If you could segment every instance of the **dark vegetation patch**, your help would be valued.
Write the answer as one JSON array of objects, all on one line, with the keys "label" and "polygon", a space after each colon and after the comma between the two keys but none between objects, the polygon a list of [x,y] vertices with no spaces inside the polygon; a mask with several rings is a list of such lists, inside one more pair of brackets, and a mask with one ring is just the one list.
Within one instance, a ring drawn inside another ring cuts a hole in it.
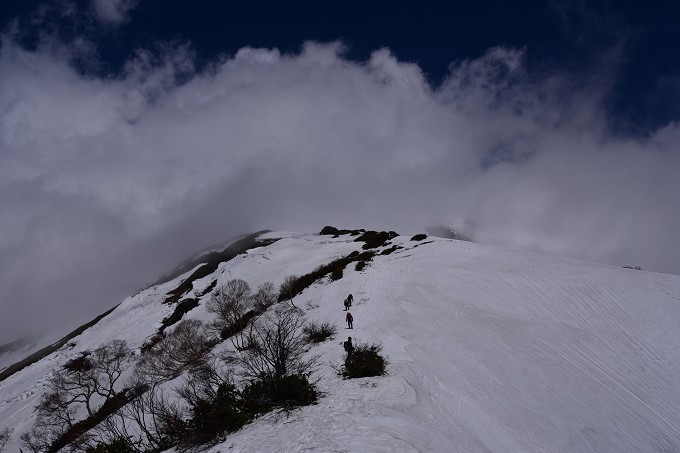
[{"label": "dark vegetation patch", "polygon": [[198,298],[202,297],[210,292],[215,288],[217,284],[217,280],[214,280],[209,286],[198,294],[197,295]]},{"label": "dark vegetation patch", "polygon": [[375,251],[366,251],[361,253],[355,252],[349,256],[353,256],[354,253],[357,253],[355,261],[357,261],[355,268],[356,271],[362,271],[373,258],[375,255]]},{"label": "dark vegetation patch", "polygon": [[383,250],[380,254],[381,255],[388,255],[396,251],[396,250],[403,249],[403,247],[395,245],[393,245],[393,246],[387,249]]},{"label": "dark vegetation patch", "polygon": [[290,283],[290,287],[280,293],[278,299],[280,301],[291,299],[301,293],[307,288],[316,282],[330,275],[332,280],[336,280],[342,278],[344,269],[350,262],[365,261],[370,261],[375,255],[374,251],[360,253],[355,251],[344,257],[334,260],[327,264],[319,266],[311,272],[302,276],[298,276]]},{"label": "dark vegetation patch", "polygon": [[340,280],[343,276],[343,269],[341,268],[336,268],[331,272],[330,277],[331,281],[333,281]]},{"label": "dark vegetation patch", "polygon": [[162,302],[165,304],[172,304],[178,302],[182,296],[192,289],[194,281],[209,275],[216,270],[217,266],[213,269],[206,264],[203,264],[197,269],[176,288],[168,293],[166,299]]},{"label": "dark vegetation patch", "polygon": [[[278,300],[283,301],[287,299],[291,299],[301,293],[307,288],[316,282],[330,275],[331,281],[342,279],[345,267],[350,263],[357,262],[355,269],[359,271],[365,268],[366,264],[377,254],[373,251],[369,251],[361,252],[355,251],[344,257],[334,260],[327,264],[319,266],[310,273],[300,276],[295,276],[293,280],[287,286],[285,291],[281,291]],[[327,226],[322,230],[321,234],[359,234],[363,232],[359,237],[355,239],[355,242],[365,242],[362,248],[366,250],[386,245],[386,242],[399,235],[395,231],[386,232],[382,232],[358,230],[339,230],[331,226]]]},{"label": "dark vegetation patch", "polygon": [[412,248],[414,248],[424,245],[429,244],[434,242],[435,241],[432,240],[428,241],[422,242],[413,246]]},{"label": "dark vegetation patch", "polygon": [[169,316],[163,319],[161,326],[159,329],[158,333],[162,333],[166,328],[180,321],[184,315],[194,308],[198,306],[199,302],[198,299],[192,298],[187,298],[182,300],[177,304],[173,313]]},{"label": "dark vegetation patch", "polygon": [[250,417],[244,408],[240,393],[232,383],[225,382],[219,385],[216,392],[210,395],[206,395],[191,402],[191,418],[180,426],[176,433],[178,444],[184,447],[190,447],[208,443],[223,433],[228,433],[236,431],[246,424]]},{"label": "dark vegetation patch", "polygon": [[422,234],[417,234],[412,237],[411,240],[414,241],[421,241],[427,238],[427,236],[428,235],[420,233]]},{"label": "dark vegetation patch", "polygon": [[624,269],[638,270],[642,270],[642,267],[638,266],[623,266]]},{"label": "dark vegetation patch", "polygon": [[330,226],[325,226],[319,234],[322,235],[332,235],[335,237],[342,235],[351,234],[349,235],[355,236],[360,235],[366,231],[363,229],[351,230],[343,229],[341,230],[337,228]]},{"label": "dark vegetation patch", "polygon": [[220,337],[224,340],[233,336],[243,331],[252,319],[259,315],[263,313],[263,310],[252,309],[248,311],[240,318],[235,322],[225,327],[220,333]]},{"label": "dark vegetation patch", "polygon": [[187,420],[177,420],[171,443],[175,443],[184,449],[206,444],[222,435],[235,432],[258,416],[277,409],[290,410],[300,406],[317,403],[318,393],[305,374],[292,374],[277,379],[267,378],[251,382],[240,392],[232,382],[222,382],[216,390],[189,401],[191,417]]},{"label": "dark vegetation patch", "polygon": [[164,334],[162,333],[156,333],[145,342],[140,348],[140,353],[144,354],[151,350],[154,346],[164,338]]},{"label": "dark vegetation patch", "polygon": [[333,337],[337,332],[337,327],[333,324],[326,322],[319,324],[314,322],[310,322],[303,328],[303,332],[306,338],[309,343],[320,343],[328,339]]},{"label": "dark vegetation patch", "polygon": [[[166,277],[163,277],[159,282],[164,282],[175,278],[193,267],[201,265],[176,288],[170,292],[164,302],[170,304],[179,301],[182,295],[191,290],[193,286],[193,282],[209,275],[216,271],[218,267],[221,263],[226,262],[254,248],[267,246],[279,240],[275,239],[258,240],[257,238],[269,230],[262,230],[239,240],[235,242],[220,252],[211,252],[198,258],[183,266]],[[185,271],[180,273],[180,269]]]},{"label": "dark vegetation patch", "polygon": [[74,372],[78,372],[87,371],[92,368],[92,364],[88,357],[91,354],[87,351],[80,354],[82,355],[69,361],[62,367],[65,369]]},{"label": "dark vegetation patch", "polygon": [[305,374],[300,375],[288,375],[278,379],[268,378],[253,382],[245,387],[242,393],[243,402],[245,411],[252,415],[256,415],[266,413],[274,409],[290,409],[301,406],[314,404],[317,400],[318,395],[316,390]]},{"label": "dark vegetation patch", "polygon": [[354,251],[349,255],[347,256],[353,260],[351,261],[371,261],[372,259],[376,254],[374,251],[366,251],[362,252]]},{"label": "dark vegetation patch", "polygon": [[89,328],[93,326],[106,316],[112,312],[119,305],[117,305],[89,322],[77,328],[61,339],[54,343],[30,355],[26,358],[8,367],[0,373],[0,382],[22,369],[33,364],[59,349],[72,339],[78,336]]},{"label": "dark vegetation patch", "polygon": [[164,332],[166,328],[175,324],[181,320],[183,316],[191,310],[197,307],[199,303],[198,299],[190,298],[181,300],[176,306],[175,309],[171,315],[163,319],[161,325],[155,334],[141,346],[140,350],[143,354],[147,352],[161,340],[164,338]]},{"label": "dark vegetation patch", "polygon": [[347,355],[341,375],[346,378],[357,378],[379,376],[386,374],[387,361],[381,354],[382,346],[378,344],[369,345],[365,343],[356,344],[352,353]]},{"label": "dark vegetation patch", "polygon": [[364,250],[380,247],[387,244],[388,241],[399,235],[393,231],[388,232],[384,231],[376,232],[378,231],[367,231],[357,238],[356,237],[355,242],[366,242],[362,247]]}]

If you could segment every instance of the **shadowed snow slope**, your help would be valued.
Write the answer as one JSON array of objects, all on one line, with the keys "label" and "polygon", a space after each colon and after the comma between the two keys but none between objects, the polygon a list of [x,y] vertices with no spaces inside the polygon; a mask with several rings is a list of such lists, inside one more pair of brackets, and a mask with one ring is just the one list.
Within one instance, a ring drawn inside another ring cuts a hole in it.
[{"label": "shadowed snow slope", "polygon": [[[434,237],[418,243],[400,235],[390,243],[404,247],[388,255],[379,255],[361,272],[348,265],[341,280],[314,284],[293,300],[311,320],[336,323],[339,333],[333,340],[312,348],[312,353],[321,354],[322,362],[317,375],[319,388],[326,394],[317,404],[286,415],[269,414],[205,451],[262,452],[300,451],[341,452],[397,451],[408,452],[680,452],[680,386],[676,385],[680,360],[680,276],[642,272]],[[16,427],[8,451],[18,451],[16,439],[34,420],[33,409],[51,371],[79,353],[116,338],[126,339],[132,348],[140,348],[173,308],[159,303],[187,274],[165,284],[151,288],[125,300],[115,311],[59,351],[0,383],[0,427]],[[275,244],[254,249],[220,266],[215,273],[195,282],[190,296],[201,294],[216,278],[219,284],[233,278],[244,278],[252,287],[269,280],[278,286],[287,275],[308,273],[318,266],[362,248],[353,238],[269,232],[261,237],[281,237]],[[387,377],[343,380],[336,375],[343,358],[341,342],[350,334],[356,342],[381,342],[389,362]],[[354,331],[345,329],[342,301],[353,292]],[[185,318],[213,319],[205,309],[209,291]]]}]

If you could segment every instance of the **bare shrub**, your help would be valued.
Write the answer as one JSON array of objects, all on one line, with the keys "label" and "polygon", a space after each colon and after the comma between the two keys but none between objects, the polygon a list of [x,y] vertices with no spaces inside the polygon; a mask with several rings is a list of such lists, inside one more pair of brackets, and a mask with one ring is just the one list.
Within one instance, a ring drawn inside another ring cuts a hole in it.
[{"label": "bare shrub", "polygon": [[181,429],[176,429],[178,444],[183,447],[188,447],[208,442],[224,432],[231,432],[240,428],[248,421],[249,417],[242,409],[240,393],[235,386],[230,374],[219,372],[215,362],[206,362],[202,366],[191,369],[189,376],[177,391],[177,393],[189,407],[189,418]]},{"label": "bare shrub", "polygon": [[[43,394],[40,399],[36,407],[36,411],[39,421],[48,426],[57,427],[71,427],[76,421],[75,417],[77,409],[76,403],[85,402],[89,407],[89,399],[93,393],[89,387],[79,388],[75,388],[71,392],[69,387],[72,382],[69,376],[63,371],[52,376],[49,382],[50,391]],[[88,409],[88,413],[92,413],[92,409]]]},{"label": "bare shrub", "polygon": [[279,379],[288,374],[301,374],[311,372],[319,357],[305,358],[306,337],[301,329],[305,323],[305,319],[300,310],[285,306],[280,306],[260,317],[249,334],[248,342],[252,345],[249,349],[244,351],[239,360],[243,367],[244,376],[253,379]]},{"label": "bare shrub", "polygon": [[399,235],[393,231],[388,232],[384,231],[376,232],[378,231],[367,231],[357,238],[356,237],[355,242],[365,242],[365,244],[361,247],[365,250],[380,247],[388,244],[388,241]]},{"label": "bare shrub", "polygon": [[214,292],[207,304],[208,311],[216,313],[218,320],[223,322],[227,325],[231,324],[239,319],[246,311],[248,300],[251,294],[251,289],[247,282],[241,279],[233,279],[228,281]]},{"label": "bare shrub", "polygon": [[275,303],[276,303],[278,296],[274,287],[273,283],[269,282],[265,282],[259,286],[256,292],[252,295],[253,302],[255,309],[261,312],[264,311]]},{"label": "bare shrub", "polygon": [[150,349],[138,362],[136,373],[137,378],[148,383],[158,382],[174,378],[190,367],[199,365],[209,357],[213,344],[210,340],[203,323],[199,320],[183,320],[176,325],[175,329]]},{"label": "bare shrub", "polygon": [[[82,407],[87,411],[88,417],[92,417],[97,410],[118,395],[116,385],[127,366],[131,353],[125,341],[115,340],[70,362],[62,369],[56,371],[48,380],[48,390],[41,398],[36,408],[37,417],[36,422],[30,431],[24,433],[20,437],[23,447],[30,451],[44,451],[73,428],[77,421],[76,416],[78,410]],[[98,402],[102,402],[99,407],[94,406]]]},{"label": "bare shrub", "polygon": [[57,417],[67,424],[72,424],[73,420],[71,412],[76,410],[78,404],[82,404],[90,417],[95,411],[94,404],[97,396],[107,400],[116,394],[115,385],[127,367],[131,352],[124,340],[115,340],[76,360],[79,366],[73,366],[73,361],[64,369],[53,374],[49,382],[50,391],[43,395],[37,411],[48,417]]},{"label": "bare shrub", "polygon": [[8,442],[13,430],[8,427],[1,430],[0,431],[0,453],[2,452],[7,442]]},{"label": "bare shrub", "polygon": [[20,443],[25,450],[35,453],[41,453],[47,451],[51,446],[53,441],[61,435],[62,433],[56,429],[42,426],[37,423],[28,431],[23,433],[20,437]]},{"label": "bare shrub", "polygon": [[293,298],[296,293],[296,287],[299,277],[296,275],[290,275],[285,277],[279,288],[279,295],[278,300],[281,301],[286,299],[290,301],[291,305],[295,306],[293,302]]},{"label": "bare shrub", "polygon": [[92,370],[94,374],[92,382],[95,387],[96,393],[106,399],[110,398],[116,394],[115,385],[125,370],[131,355],[131,351],[124,340],[115,340],[110,343],[97,349],[93,353]]},{"label": "bare shrub", "polygon": [[232,336],[232,342],[236,348],[241,349],[245,347],[245,336],[243,332],[248,322],[246,316],[251,300],[251,292],[250,287],[247,282],[241,279],[234,279],[228,281],[214,292],[211,297],[206,306],[207,310],[216,314],[217,318],[212,328],[220,334],[224,338],[227,332],[236,332],[237,335]]},{"label": "bare shrub", "polygon": [[303,327],[303,332],[306,338],[309,343],[319,343],[324,341],[334,336],[337,332],[337,327],[333,324],[326,322],[320,324],[312,322]]},{"label": "bare shrub", "polygon": [[175,442],[176,432],[183,427],[182,410],[177,404],[170,403],[160,388],[153,386],[147,388],[139,395],[96,427],[97,447],[104,451],[106,446],[115,446],[124,447],[126,451],[138,452],[153,451],[161,451],[172,447]]},{"label": "bare shrub", "polygon": [[60,372],[52,377],[49,384],[52,389],[41,396],[40,400],[36,408],[36,421],[29,431],[23,433],[20,437],[20,441],[24,449],[35,453],[47,451],[57,439],[61,438],[67,431],[71,429],[76,422],[76,406],[71,404],[72,400],[68,393],[61,388],[61,382],[59,382],[59,387],[55,387],[55,383],[57,379],[61,381],[63,376],[64,372]]}]

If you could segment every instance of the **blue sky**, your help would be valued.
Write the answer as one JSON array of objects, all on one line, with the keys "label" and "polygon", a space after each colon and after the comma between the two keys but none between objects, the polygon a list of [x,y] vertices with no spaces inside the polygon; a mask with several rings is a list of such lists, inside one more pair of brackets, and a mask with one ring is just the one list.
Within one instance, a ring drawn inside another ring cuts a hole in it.
[{"label": "blue sky", "polygon": [[389,229],[413,235],[434,222],[449,225],[480,242],[577,257],[618,266],[631,265],[653,271],[680,274],[678,193],[680,161],[680,74],[678,8],[671,2],[544,2],[395,3],[259,2],[226,7],[223,2],[139,0],[85,0],[17,1],[3,1],[0,38],[0,282],[1,331],[10,337],[35,328],[35,312],[50,322],[80,314],[93,317],[203,248],[242,233],[267,228],[318,232],[324,225]]}]

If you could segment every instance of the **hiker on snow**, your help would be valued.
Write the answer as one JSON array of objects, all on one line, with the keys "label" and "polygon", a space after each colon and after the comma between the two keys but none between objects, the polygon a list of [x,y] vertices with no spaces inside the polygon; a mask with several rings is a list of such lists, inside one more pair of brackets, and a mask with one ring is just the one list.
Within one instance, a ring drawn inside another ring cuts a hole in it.
[{"label": "hiker on snow", "polygon": [[352,338],[348,336],[348,340],[343,343],[344,349],[347,352],[348,356],[352,353],[354,348],[352,342]]},{"label": "hiker on snow", "polygon": [[350,293],[347,298],[348,307],[351,307],[353,302],[353,297],[351,293]]},{"label": "hiker on snow", "polygon": [[353,329],[353,317],[351,313],[349,312],[347,312],[346,317],[346,319],[348,326],[349,329]]},{"label": "hiker on snow", "polygon": [[350,306],[349,300],[347,299],[345,299],[344,302],[344,311],[348,311]]}]

